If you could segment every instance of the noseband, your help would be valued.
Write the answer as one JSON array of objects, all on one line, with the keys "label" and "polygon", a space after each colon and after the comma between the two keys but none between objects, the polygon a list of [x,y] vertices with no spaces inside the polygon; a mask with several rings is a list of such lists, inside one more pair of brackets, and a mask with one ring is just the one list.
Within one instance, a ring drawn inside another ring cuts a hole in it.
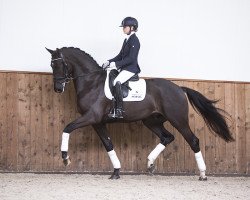
[{"label": "noseband", "polygon": [[68,66],[64,59],[63,55],[64,54],[60,53],[60,57],[53,59],[51,59],[51,63],[53,63],[53,62],[58,60],[62,60],[63,64],[63,66],[64,76],[62,77],[54,77],[53,79],[57,82],[62,83],[60,84],[67,83],[72,79],[70,72],[69,74],[69,71]]}]

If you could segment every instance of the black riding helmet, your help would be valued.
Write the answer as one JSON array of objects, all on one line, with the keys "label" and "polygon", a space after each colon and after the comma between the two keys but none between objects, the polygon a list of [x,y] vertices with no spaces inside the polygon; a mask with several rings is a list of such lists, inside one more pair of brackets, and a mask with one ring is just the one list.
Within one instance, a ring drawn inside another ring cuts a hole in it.
[{"label": "black riding helmet", "polygon": [[126,17],[122,22],[120,26],[120,27],[131,26],[129,27],[133,26],[134,27],[134,31],[137,31],[138,26],[138,22],[135,18],[131,17]]}]

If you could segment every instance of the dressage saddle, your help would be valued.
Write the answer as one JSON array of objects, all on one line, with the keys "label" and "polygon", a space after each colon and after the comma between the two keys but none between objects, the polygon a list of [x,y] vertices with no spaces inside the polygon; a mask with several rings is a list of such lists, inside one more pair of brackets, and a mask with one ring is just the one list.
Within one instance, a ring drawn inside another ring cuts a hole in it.
[{"label": "dressage saddle", "polygon": [[[123,98],[126,98],[128,95],[130,89],[131,91],[131,88],[129,86],[129,81],[138,81],[139,79],[139,78],[138,74],[135,74],[135,75],[131,77],[131,78],[121,85],[122,90]],[[109,76],[109,87],[111,92],[113,96],[115,95],[114,86],[114,84],[113,84],[116,77],[118,76],[119,72],[116,70],[114,69],[110,71]]]}]

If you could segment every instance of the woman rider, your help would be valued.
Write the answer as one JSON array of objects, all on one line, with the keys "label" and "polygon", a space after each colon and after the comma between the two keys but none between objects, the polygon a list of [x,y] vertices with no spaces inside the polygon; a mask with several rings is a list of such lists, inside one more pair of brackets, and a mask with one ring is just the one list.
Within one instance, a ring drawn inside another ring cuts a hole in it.
[{"label": "woman rider", "polygon": [[138,22],[135,18],[131,17],[126,17],[122,22],[120,26],[121,27],[123,27],[123,31],[126,36],[126,37],[123,43],[121,50],[117,56],[109,60],[102,65],[104,69],[105,68],[110,67],[115,68],[120,72],[114,81],[114,87],[116,104],[116,108],[112,110],[114,112],[109,114],[109,117],[116,118],[123,118],[123,98],[121,88],[121,84],[122,84],[128,80],[133,76],[136,74],[140,73],[140,68],[138,64],[138,55],[140,48],[140,43],[138,38],[135,33],[137,31],[138,27]]}]

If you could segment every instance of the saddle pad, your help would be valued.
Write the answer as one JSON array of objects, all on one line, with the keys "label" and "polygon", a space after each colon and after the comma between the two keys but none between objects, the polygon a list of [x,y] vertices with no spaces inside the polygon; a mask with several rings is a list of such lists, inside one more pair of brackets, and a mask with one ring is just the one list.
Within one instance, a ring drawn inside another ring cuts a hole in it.
[{"label": "saddle pad", "polygon": [[[133,90],[129,90],[128,96],[122,100],[125,101],[141,101],[145,98],[146,92],[146,81],[143,79],[139,79],[139,81],[135,81],[129,82],[129,87]],[[107,70],[107,76],[105,82],[104,91],[105,95],[108,99],[112,100],[113,96],[110,90],[109,85],[109,72],[111,72]]]}]

